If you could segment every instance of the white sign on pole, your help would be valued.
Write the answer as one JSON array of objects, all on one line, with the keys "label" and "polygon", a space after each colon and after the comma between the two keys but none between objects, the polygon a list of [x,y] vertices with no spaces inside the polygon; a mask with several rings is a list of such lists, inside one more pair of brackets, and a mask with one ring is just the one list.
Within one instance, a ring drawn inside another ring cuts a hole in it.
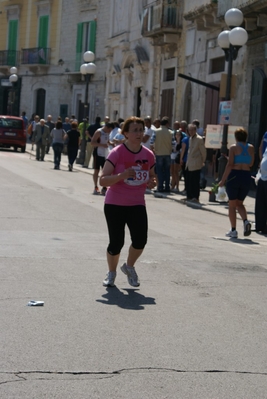
[{"label": "white sign on pole", "polygon": [[230,123],[230,119],[232,108],[232,101],[222,101],[221,103],[220,101],[219,112],[219,124],[224,125],[229,125]]},{"label": "white sign on pole", "polygon": [[[206,129],[205,142],[205,146],[206,148],[219,149],[221,148],[223,136],[223,125],[207,125]],[[227,137],[228,145],[227,143],[228,150],[232,144],[235,144],[235,139],[234,132],[238,129],[242,127],[238,126],[234,126],[230,125],[232,126],[228,126],[228,139]]]}]

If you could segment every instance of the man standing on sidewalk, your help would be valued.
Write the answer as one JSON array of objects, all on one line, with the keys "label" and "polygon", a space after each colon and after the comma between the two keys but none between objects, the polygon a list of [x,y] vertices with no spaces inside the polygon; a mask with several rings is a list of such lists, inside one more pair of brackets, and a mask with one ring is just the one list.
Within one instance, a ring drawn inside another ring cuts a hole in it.
[{"label": "man standing on sidewalk", "polygon": [[161,127],[155,130],[151,137],[150,146],[151,150],[155,152],[156,158],[156,172],[158,179],[158,184],[157,191],[170,193],[170,172],[171,160],[172,146],[175,144],[172,131],[168,128],[169,126],[169,122],[168,117],[163,117],[160,123]]},{"label": "man standing on sidewalk", "polygon": [[[94,134],[91,141],[92,146],[95,147],[94,156],[94,172],[93,176],[94,186],[94,190],[93,194],[99,194],[98,181],[99,171],[101,167],[103,169],[106,158],[108,154],[109,140],[109,133],[113,130],[114,126],[112,123],[106,122],[105,126],[97,130]],[[101,191],[101,195],[105,195],[106,189],[104,186]]]},{"label": "man standing on sidewalk", "polygon": [[49,128],[46,124],[45,126],[45,121],[46,120],[42,119],[39,121],[41,122],[36,124],[35,129],[33,133],[33,141],[36,145],[36,160],[44,161],[46,147],[48,143],[49,140],[50,142],[50,132]]},{"label": "man standing on sidewalk", "polygon": [[187,200],[191,200],[194,202],[199,202],[200,190],[200,173],[204,163],[206,159],[206,150],[204,145],[204,141],[202,137],[198,135],[196,131],[197,129],[196,125],[190,124],[188,127],[189,138],[190,136],[189,143],[188,156],[186,165],[187,173]]},{"label": "man standing on sidewalk", "polygon": [[[47,118],[46,122],[45,123],[49,128],[50,132],[50,134],[53,129],[54,129],[55,125],[55,124],[52,120],[52,115],[48,115]],[[51,137],[48,143],[47,142],[46,150],[46,154],[48,154],[50,149],[51,143]]]}]

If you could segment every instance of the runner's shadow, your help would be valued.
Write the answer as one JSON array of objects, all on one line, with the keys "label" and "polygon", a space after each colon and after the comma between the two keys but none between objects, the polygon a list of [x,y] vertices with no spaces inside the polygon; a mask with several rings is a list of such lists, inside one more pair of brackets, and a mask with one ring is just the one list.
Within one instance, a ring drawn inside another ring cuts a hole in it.
[{"label": "runner's shadow", "polygon": [[122,289],[128,293],[126,294],[121,291],[115,286],[113,287],[107,287],[107,293],[101,296],[105,299],[97,299],[96,301],[104,304],[111,305],[115,305],[119,307],[124,309],[135,310],[144,310],[146,305],[155,305],[155,298],[150,297],[146,297],[143,295],[137,292],[136,293],[137,289]]}]

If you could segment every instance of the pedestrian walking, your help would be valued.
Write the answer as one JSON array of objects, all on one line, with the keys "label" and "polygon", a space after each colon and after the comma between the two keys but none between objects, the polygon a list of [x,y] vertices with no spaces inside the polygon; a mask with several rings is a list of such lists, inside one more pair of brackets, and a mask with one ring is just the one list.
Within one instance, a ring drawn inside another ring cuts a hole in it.
[{"label": "pedestrian walking", "polygon": [[42,118],[38,124],[37,121],[39,117],[37,115],[35,118],[35,125],[32,138],[32,143],[36,143],[36,160],[39,161],[44,161],[45,153],[46,146],[50,139],[50,132],[49,127],[45,124],[45,120],[43,119]]},{"label": "pedestrian walking", "polygon": [[144,120],[136,117],[130,117],[125,122],[122,129],[122,133],[126,139],[125,143],[115,147],[109,154],[105,163],[100,181],[101,186],[108,187],[105,199],[104,211],[107,223],[109,235],[109,244],[107,250],[107,261],[109,270],[103,284],[105,286],[114,286],[116,276],[116,272],[121,250],[124,244],[125,226],[127,225],[129,229],[132,242],[129,249],[127,260],[121,268],[122,272],[127,275],[128,282],[131,286],[138,287],[140,284],[135,268],[135,264],[142,253],[147,241],[147,234],[148,226],[144,195],[146,188],[151,189],[155,187],[156,183],[154,171],[155,160],[154,153],[142,145],[142,141],[145,128]]},{"label": "pedestrian walking", "polygon": [[69,171],[73,171],[73,165],[77,156],[79,146],[80,142],[80,134],[78,130],[77,131],[78,126],[78,122],[72,122],[71,125],[71,130],[67,131],[67,132],[64,138],[65,142],[67,142],[67,147],[68,161],[69,161],[68,165]]},{"label": "pedestrian walking", "polygon": [[236,144],[231,145],[229,152],[229,156],[227,165],[221,181],[219,182],[219,186],[222,187],[226,184],[226,190],[229,200],[229,217],[231,228],[225,236],[232,238],[238,238],[238,233],[236,229],[236,212],[237,210],[243,220],[244,230],[244,236],[249,236],[251,233],[251,224],[247,219],[247,212],[243,203],[249,191],[251,182],[251,176],[250,169],[254,162],[254,149],[253,145],[247,143],[248,134],[245,129],[240,128],[235,131],[235,136]]},{"label": "pedestrian walking", "polygon": [[61,155],[63,149],[64,141],[64,137],[66,133],[62,127],[62,122],[58,120],[56,123],[55,127],[51,132],[52,141],[52,145],[54,153],[54,169],[58,170],[60,169]]},{"label": "pedestrian walking", "polygon": [[[106,124],[95,132],[92,138],[91,143],[94,148],[94,154],[93,152],[94,160],[94,171],[93,176],[94,186],[94,190],[93,194],[97,195],[99,192],[98,183],[97,185],[100,168],[104,168],[105,161],[109,151],[108,149],[109,145],[109,136],[114,127],[113,123],[106,122]],[[102,196],[106,194],[106,189],[104,186],[101,191]]]}]

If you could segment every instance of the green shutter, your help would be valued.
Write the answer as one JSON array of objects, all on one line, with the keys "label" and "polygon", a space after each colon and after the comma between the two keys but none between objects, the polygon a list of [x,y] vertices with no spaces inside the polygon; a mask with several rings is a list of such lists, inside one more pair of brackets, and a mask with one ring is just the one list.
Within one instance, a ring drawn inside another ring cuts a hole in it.
[{"label": "green shutter", "polygon": [[18,28],[18,20],[10,20],[9,22],[8,41],[8,47],[7,64],[10,66],[15,66],[16,64],[16,54],[17,48]]},{"label": "green shutter", "polygon": [[49,20],[49,16],[41,16],[39,19],[39,26],[38,47],[39,54],[38,59],[38,63],[41,64],[47,64],[48,60],[48,40]]},{"label": "green shutter", "polygon": [[91,21],[89,27],[89,51],[93,51],[91,52],[95,53],[96,41],[96,21]]},{"label": "green shutter", "polygon": [[41,48],[47,48],[48,42],[48,36],[49,20],[49,16],[41,16],[39,19],[39,30],[38,43],[38,47]]},{"label": "green shutter", "polygon": [[76,62],[75,69],[77,72],[80,68],[80,67],[82,60],[82,54],[83,50],[82,46],[83,42],[83,23],[78,23],[77,28],[76,48]]}]

